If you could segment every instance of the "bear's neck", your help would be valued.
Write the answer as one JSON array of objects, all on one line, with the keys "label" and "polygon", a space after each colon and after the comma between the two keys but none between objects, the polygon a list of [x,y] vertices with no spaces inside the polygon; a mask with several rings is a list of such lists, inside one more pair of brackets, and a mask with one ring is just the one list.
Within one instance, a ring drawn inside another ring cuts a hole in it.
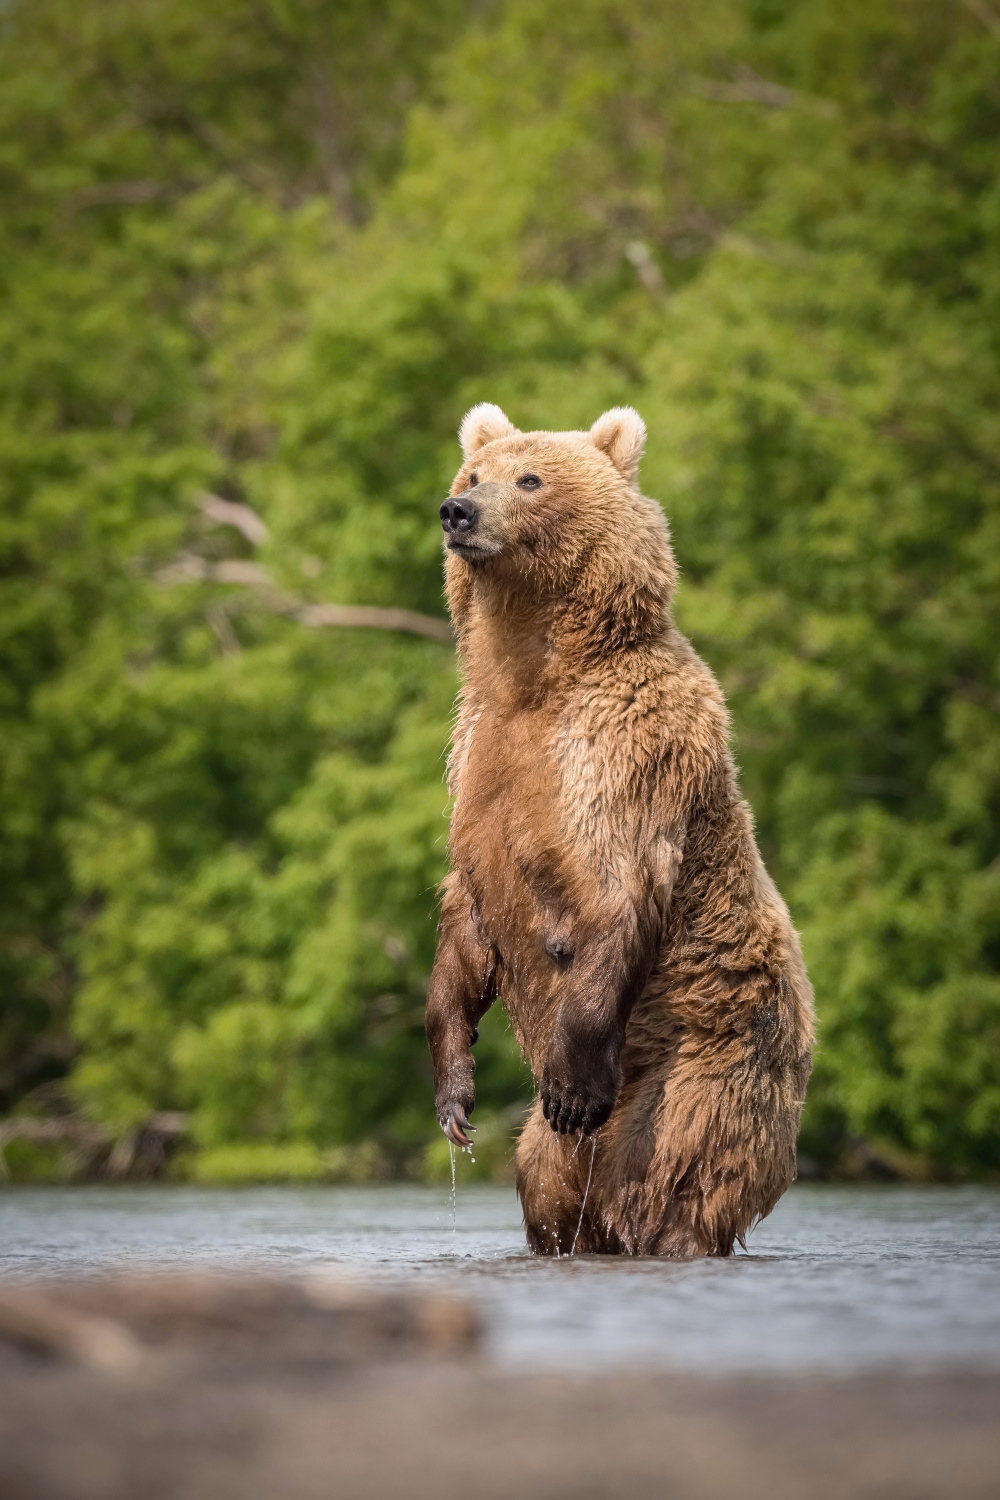
[{"label": "bear's neck", "polygon": [[590,589],[582,577],[572,592],[542,598],[485,576],[476,580],[469,594],[459,632],[459,649],[466,681],[474,694],[517,707],[527,707],[562,695],[575,682],[596,677],[629,675],[625,664],[663,640],[671,627],[669,593],[648,583],[631,581],[610,589]]}]

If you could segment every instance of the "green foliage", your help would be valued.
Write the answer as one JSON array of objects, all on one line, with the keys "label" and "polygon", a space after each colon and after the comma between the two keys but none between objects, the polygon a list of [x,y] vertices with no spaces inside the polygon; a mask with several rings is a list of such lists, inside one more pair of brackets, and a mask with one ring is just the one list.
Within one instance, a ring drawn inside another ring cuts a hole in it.
[{"label": "green foliage", "polygon": [[[834,1171],[859,1137],[904,1169],[961,1175],[1000,1171],[1000,556],[998,350],[1000,279],[1000,40],[974,9],[909,0],[582,0],[570,13],[548,0],[509,0],[485,11],[453,2],[358,4],[13,1],[0,16],[0,669],[0,1107],[42,1107],[54,1081],[116,1134],[161,1108],[190,1111],[188,1173],[231,1180],[451,1171],[435,1132],[421,1018],[447,823],[442,761],[457,678],[448,646],[380,631],[308,628],[297,616],[326,600],[443,613],[435,507],[456,465],[455,425],[474,400],[498,400],[521,426],[582,426],[615,402],[637,403],[651,428],[644,483],[669,514],[682,567],[679,619],[725,682],[736,745],[765,853],[800,922],[817,990],[821,1032],[804,1149]],[[528,1079],[500,1014],[488,1017],[478,1049],[483,1173],[499,1173]],[[253,507],[268,535],[216,524],[204,494]]]}]

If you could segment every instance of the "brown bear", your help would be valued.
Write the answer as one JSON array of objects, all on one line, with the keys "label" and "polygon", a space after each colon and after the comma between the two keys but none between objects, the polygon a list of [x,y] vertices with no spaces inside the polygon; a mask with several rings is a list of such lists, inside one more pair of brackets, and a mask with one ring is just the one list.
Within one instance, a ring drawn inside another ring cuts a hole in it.
[{"label": "brown bear", "polygon": [[539,1090],[517,1145],[516,1178],[530,1248],[546,1254],[589,1252],[669,1256],[728,1255],[795,1177],[795,1142],[811,1061],[813,996],[789,912],[762,864],[728,744],[728,715],[717,680],[671,621],[676,569],[663,512],[635,484],[646,428],[631,408],[609,410],[588,432],[520,432],[495,405],[470,410],[459,430],[464,462],[440,513],[445,536],[447,591],[465,678],[448,769],[453,809],[437,951],[428,991],[426,1027],[434,1065],[438,1119],[451,1142],[464,1147],[474,1100],[472,1047],[480,1018],[500,995]]}]

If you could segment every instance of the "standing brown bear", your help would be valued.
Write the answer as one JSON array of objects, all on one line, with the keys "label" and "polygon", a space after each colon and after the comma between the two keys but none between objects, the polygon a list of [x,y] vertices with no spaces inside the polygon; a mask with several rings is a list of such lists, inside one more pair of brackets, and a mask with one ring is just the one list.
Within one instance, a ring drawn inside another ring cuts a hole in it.
[{"label": "standing brown bear", "polygon": [[501,995],[540,1090],[519,1141],[515,1167],[529,1246],[541,1253],[597,1252],[670,1256],[725,1255],[774,1204],[795,1176],[795,1140],[811,1062],[812,991],[787,909],[763,866],[728,746],[728,714],[715,677],[672,623],[670,601],[677,574],[664,516],[635,485],[646,429],[633,409],[609,410],[588,432],[520,433],[497,407],[485,403],[469,411],[459,433],[465,461],[441,510],[447,553],[447,591],[465,675],[450,764],[452,872],[447,878],[426,1014],[439,1121],[451,1142],[465,1146],[474,1099],[472,1047],[481,1015]]}]

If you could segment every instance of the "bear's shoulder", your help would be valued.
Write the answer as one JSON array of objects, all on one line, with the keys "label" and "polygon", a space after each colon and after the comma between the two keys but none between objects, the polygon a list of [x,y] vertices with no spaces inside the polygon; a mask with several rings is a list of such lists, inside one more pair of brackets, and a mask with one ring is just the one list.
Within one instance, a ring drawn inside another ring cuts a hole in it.
[{"label": "bear's shoulder", "polygon": [[682,634],[672,628],[656,649],[620,657],[603,666],[567,700],[568,716],[577,719],[585,731],[630,728],[655,742],[692,736],[724,753],[729,739],[729,716],[722,691],[712,671]]}]

